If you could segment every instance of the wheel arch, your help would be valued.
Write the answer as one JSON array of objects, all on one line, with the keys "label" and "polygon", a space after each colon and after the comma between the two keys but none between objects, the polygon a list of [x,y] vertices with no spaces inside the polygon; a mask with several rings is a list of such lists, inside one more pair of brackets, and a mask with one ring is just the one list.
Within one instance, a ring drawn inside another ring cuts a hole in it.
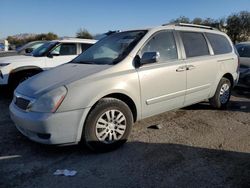
[{"label": "wheel arch", "polygon": [[37,66],[24,66],[26,67],[21,67],[13,69],[10,73],[8,81],[9,84],[15,76],[17,74],[23,72],[30,71],[38,73],[43,71],[43,69]]},{"label": "wheel arch", "polygon": [[232,86],[233,88],[234,86],[234,79],[232,74],[228,72],[223,74],[218,75],[216,81],[214,83],[212,88],[210,92],[209,98],[213,97],[215,93],[219,83],[222,78],[226,78],[229,79]]},{"label": "wheel arch", "polygon": [[[136,105],[132,99],[132,98],[125,94],[121,93],[114,93],[106,95],[105,96],[100,99],[100,100],[104,98],[114,98],[122,101],[127,104],[131,111],[133,116],[133,121],[135,122],[137,119],[137,110]],[[96,102],[97,103],[99,100]]]},{"label": "wheel arch", "polygon": [[228,73],[227,73],[223,75],[222,78],[225,78],[229,79],[230,82],[232,87],[234,87],[234,80],[232,74]]}]

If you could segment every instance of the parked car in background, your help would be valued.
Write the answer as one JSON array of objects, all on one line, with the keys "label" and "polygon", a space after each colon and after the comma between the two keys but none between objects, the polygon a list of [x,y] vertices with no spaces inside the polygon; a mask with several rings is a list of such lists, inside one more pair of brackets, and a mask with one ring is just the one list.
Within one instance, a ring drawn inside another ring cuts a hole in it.
[{"label": "parked car in background", "polygon": [[250,88],[250,42],[243,42],[236,45],[236,48],[240,57],[240,76],[238,85],[241,86]]},{"label": "parked car in background", "polygon": [[32,41],[34,42],[30,42],[17,49],[16,50],[18,54],[23,55],[29,54],[33,52],[33,50],[37,49],[38,48],[43,45],[43,44],[47,42],[48,41]]},{"label": "parked car in background", "polygon": [[45,43],[41,46],[33,51],[31,56],[18,56],[4,57],[0,58],[0,85],[9,85],[15,88],[18,84],[32,76],[45,70],[61,65],[70,61],[91,46],[96,42],[95,40],[85,39],[65,39],[61,40],[55,40]]},{"label": "parked car in background", "polygon": [[238,74],[238,57],[232,43],[227,35],[219,31],[209,27],[185,24],[165,25],[150,29],[125,31],[112,34],[104,38],[69,63],[35,76],[19,85],[15,91],[15,95],[10,107],[11,117],[19,131],[34,141],[46,144],[76,144],[82,140],[88,147],[96,151],[106,151],[114,149],[126,142],[134,122],[163,112],[183,107],[209,99],[212,106],[219,109],[226,107],[230,98],[231,90],[237,82]]},{"label": "parked car in background", "polygon": [[30,42],[15,50],[5,51],[7,52],[2,52],[0,53],[0,57],[14,56],[19,55],[30,55],[33,50],[36,49],[42,45],[46,42],[48,41],[32,41],[34,42]]}]

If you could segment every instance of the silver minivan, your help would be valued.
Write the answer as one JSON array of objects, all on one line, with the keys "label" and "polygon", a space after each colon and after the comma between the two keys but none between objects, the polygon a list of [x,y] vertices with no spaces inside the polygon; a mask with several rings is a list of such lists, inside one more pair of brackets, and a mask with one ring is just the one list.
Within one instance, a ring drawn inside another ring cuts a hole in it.
[{"label": "silver minivan", "polygon": [[19,131],[30,139],[40,143],[64,145],[75,144],[82,141],[91,149],[97,151],[106,151],[114,149],[126,142],[134,122],[163,112],[187,106],[208,99],[214,108],[225,108],[230,98],[232,88],[238,81],[238,59],[232,43],[227,35],[212,28],[198,25],[177,24],[175,25],[165,25],[150,29],[134,30],[114,33],[101,40],[69,63],[37,75],[22,83],[15,91],[14,98],[10,106],[11,117]]}]

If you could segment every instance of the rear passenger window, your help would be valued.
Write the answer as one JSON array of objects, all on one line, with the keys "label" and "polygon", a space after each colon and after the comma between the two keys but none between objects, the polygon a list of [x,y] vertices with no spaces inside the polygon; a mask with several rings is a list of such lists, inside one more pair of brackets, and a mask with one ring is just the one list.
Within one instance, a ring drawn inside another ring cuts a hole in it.
[{"label": "rear passenger window", "polygon": [[175,40],[174,37],[173,32],[169,31],[164,31],[156,34],[150,39],[142,49],[141,51],[141,55],[146,52],[158,52],[160,53],[160,57],[159,61],[162,62],[171,60],[176,59],[178,58]]},{"label": "rear passenger window", "polygon": [[216,34],[206,33],[206,35],[213,49],[215,55],[224,54],[232,52],[232,48],[229,42],[225,36]]},{"label": "rear passenger window", "polygon": [[194,32],[180,32],[181,34],[182,39],[184,46],[187,58],[192,57],[202,56],[206,55],[210,55],[207,43],[205,38],[203,34],[202,33]]},{"label": "rear passenger window", "polygon": [[81,46],[82,52],[83,52],[93,45],[94,44],[82,43]]}]

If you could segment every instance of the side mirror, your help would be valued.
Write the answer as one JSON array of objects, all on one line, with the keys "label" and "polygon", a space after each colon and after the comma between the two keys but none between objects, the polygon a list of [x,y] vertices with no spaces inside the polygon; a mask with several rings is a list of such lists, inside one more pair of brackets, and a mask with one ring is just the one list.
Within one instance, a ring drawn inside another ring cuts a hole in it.
[{"label": "side mirror", "polygon": [[154,63],[158,62],[160,57],[160,53],[158,52],[145,52],[142,56],[141,60],[140,61],[141,65],[146,64]]},{"label": "side mirror", "polygon": [[49,53],[47,55],[48,58],[53,58],[53,54]]},{"label": "side mirror", "polygon": [[32,53],[33,49],[34,48],[27,48],[26,50],[25,48],[25,53],[30,54],[28,53]]},{"label": "side mirror", "polygon": [[51,51],[53,52],[48,53],[47,57],[52,58],[55,56],[59,56],[60,54],[60,53],[56,51]]}]

